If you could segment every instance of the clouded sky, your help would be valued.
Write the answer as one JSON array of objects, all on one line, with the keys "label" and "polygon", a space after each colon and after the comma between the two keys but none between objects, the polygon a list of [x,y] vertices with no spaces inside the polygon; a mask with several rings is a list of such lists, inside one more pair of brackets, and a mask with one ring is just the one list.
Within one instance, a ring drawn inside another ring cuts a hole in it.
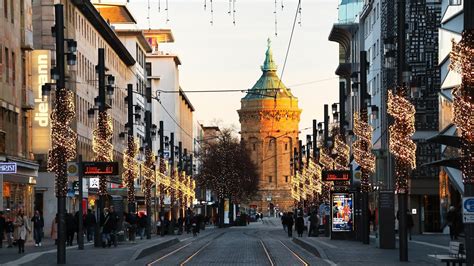
[{"label": "clouded sky", "polygon": [[[229,7],[229,0],[213,0],[213,25],[211,25],[211,7],[210,0],[168,0],[168,15],[166,11],[166,0],[149,0],[150,4],[150,28],[170,28],[173,32],[176,41],[164,49],[178,54],[182,63],[180,67],[180,83],[184,91],[201,90],[215,90],[232,89],[245,90],[251,88],[261,75],[260,67],[264,60],[267,42],[267,38],[271,38],[274,58],[279,67],[277,74],[281,75],[292,26],[297,6],[297,0],[277,0],[277,36],[275,36],[275,0],[235,0],[236,25],[234,27],[232,17],[228,15]],[[337,18],[337,0],[302,0],[301,26],[297,23],[282,80],[285,85],[292,89],[294,95],[299,98],[299,105],[303,110],[299,129],[310,127],[313,119],[322,119],[323,103],[331,104],[337,100],[338,88],[338,80],[334,73],[338,63],[338,44],[328,41],[329,32]],[[239,92],[225,93],[186,93],[196,109],[195,117],[206,124],[215,119],[220,119],[226,124],[234,124],[239,127],[238,116],[236,110],[240,108],[240,99],[245,95]],[[142,28],[148,28],[148,0],[130,0],[128,6]],[[160,1],[161,13],[157,10]],[[204,11],[204,2],[208,5]]]}]

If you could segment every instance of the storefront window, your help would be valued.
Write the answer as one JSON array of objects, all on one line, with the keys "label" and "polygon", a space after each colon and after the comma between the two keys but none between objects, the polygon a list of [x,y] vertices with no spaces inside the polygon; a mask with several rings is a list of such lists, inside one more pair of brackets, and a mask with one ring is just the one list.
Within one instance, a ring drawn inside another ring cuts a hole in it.
[{"label": "storefront window", "polygon": [[3,187],[3,205],[4,203],[3,209],[5,210],[9,209],[10,211],[15,212],[19,210],[19,209],[23,209],[25,213],[28,217],[33,217],[33,201],[34,193],[33,195],[34,190],[32,185],[16,183],[8,182],[4,182]]}]

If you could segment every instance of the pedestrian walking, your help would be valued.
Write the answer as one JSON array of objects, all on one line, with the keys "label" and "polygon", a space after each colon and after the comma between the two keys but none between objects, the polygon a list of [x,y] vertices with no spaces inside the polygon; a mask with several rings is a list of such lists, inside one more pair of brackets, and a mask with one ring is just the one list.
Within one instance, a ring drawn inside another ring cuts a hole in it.
[{"label": "pedestrian walking", "polygon": [[37,247],[42,245],[43,232],[44,226],[44,220],[42,216],[38,210],[36,210],[34,215],[31,220],[31,221],[33,224],[33,234],[35,242],[35,246]]},{"label": "pedestrian walking", "polygon": [[95,229],[97,222],[95,215],[93,214],[91,209],[88,209],[85,218],[84,222],[84,226],[86,230],[87,241],[90,242],[92,242],[94,238]]},{"label": "pedestrian walking", "polygon": [[126,220],[128,223],[128,234],[129,242],[130,240],[133,244],[135,242],[137,226],[137,218],[135,213],[131,212],[127,214]]},{"label": "pedestrian walking", "polygon": [[310,225],[309,226],[308,237],[314,236],[313,235],[317,237],[319,234],[319,229],[318,231],[319,223],[319,219],[318,215],[316,211],[314,211],[310,216],[309,221]]},{"label": "pedestrian walking", "polygon": [[450,206],[447,215],[446,219],[450,230],[450,239],[453,240],[457,240],[458,238],[458,230],[459,226],[458,215],[456,210],[454,206]]},{"label": "pedestrian walking", "polygon": [[51,229],[51,239],[54,240],[56,246],[58,243],[57,237],[58,225],[58,214],[56,214],[56,215],[52,222]]},{"label": "pedestrian walking", "polygon": [[286,216],[286,223],[288,232],[288,236],[291,237],[292,237],[293,226],[294,222],[293,215],[290,211]]},{"label": "pedestrian walking", "polygon": [[73,241],[76,229],[76,222],[73,214],[71,213],[67,213],[66,218],[66,232],[67,244],[68,246],[72,246],[73,245]]},{"label": "pedestrian walking", "polygon": [[109,222],[108,225],[110,228],[110,240],[108,244],[108,245],[110,248],[113,243],[114,247],[117,247],[117,232],[118,226],[120,219],[117,213],[115,212],[114,207],[115,206],[111,206],[110,205],[108,214],[109,218]]},{"label": "pedestrian walking", "polygon": [[25,251],[25,242],[27,238],[28,233],[32,232],[28,223],[28,218],[24,214],[22,209],[21,208],[18,212],[17,217],[16,215],[14,223],[15,229],[15,239],[17,240],[19,251],[18,253],[24,253]]},{"label": "pedestrian walking", "polygon": [[14,231],[14,225],[13,220],[10,213],[10,215],[7,216],[5,224],[5,231],[8,245],[7,248],[11,248],[13,247]]},{"label": "pedestrian walking", "polygon": [[145,232],[145,230],[147,223],[147,218],[145,214],[143,213],[141,213],[138,220],[138,228],[141,241],[142,240],[143,240]]},{"label": "pedestrian walking", "polygon": [[5,231],[6,219],[5,219],[3,211],[0,211],[0,248],[4,247],[3,246],[3,241],[5,233]]},{"label": "pedestrian walking", "polygon": [[287,228],[286,221],[286,213],[284,213],[281,217],[281,222],[284,230],[286,233]]},{"label": "pedestrian walking", "polygon": [[296,219],[295,224],[295,228],[298,234],[298,237],[302,237],[305,225],[304,219],[302,215],[303,214],[299,214],[297,218]]}]

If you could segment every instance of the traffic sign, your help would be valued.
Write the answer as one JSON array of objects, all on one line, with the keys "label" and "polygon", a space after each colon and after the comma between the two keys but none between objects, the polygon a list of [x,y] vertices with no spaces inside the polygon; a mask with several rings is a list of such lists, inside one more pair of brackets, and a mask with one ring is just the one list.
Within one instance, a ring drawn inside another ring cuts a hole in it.
[{"label": "traffic sign", "polygon": [[466,223],[474,223],[474,197],[463,197],[463,202],[462,206],[463,210],[463,222]]},{"label": "traffic sign", "polygon": [[13,162],[8,162],[10,163],[0,163],[0,174],[12,174],[17,173],[17,164]]}]

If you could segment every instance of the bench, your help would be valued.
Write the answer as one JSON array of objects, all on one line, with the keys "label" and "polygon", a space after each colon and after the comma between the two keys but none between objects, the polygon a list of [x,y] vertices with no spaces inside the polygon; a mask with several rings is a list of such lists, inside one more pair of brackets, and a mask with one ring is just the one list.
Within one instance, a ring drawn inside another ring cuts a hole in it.
[{"label": "bench", "polygon": [[452,262],[454,266],[458,263],[460,265],[467,262],[466,261],[465,252],[463,243],[456,241],[450,241],[449,246],[449,254],[445,255],[430,255],[430,257],[432,257],[441,261],[442,262],[446,262],[446,266],[450,266]]}]

